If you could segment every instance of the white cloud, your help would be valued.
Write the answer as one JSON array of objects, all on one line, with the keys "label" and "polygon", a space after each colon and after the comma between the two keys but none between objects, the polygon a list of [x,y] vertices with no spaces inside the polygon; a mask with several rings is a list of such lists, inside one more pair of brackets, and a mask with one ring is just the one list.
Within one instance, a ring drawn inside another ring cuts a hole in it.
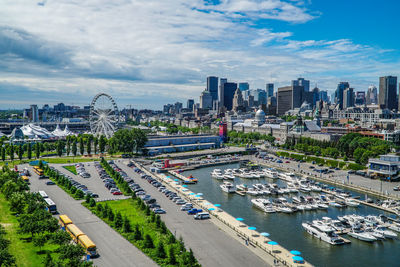
[{"label": "white cloud", "polygon": [[161,103],[170,99],[184,100],[189,97],[197,97],[205,85],[205,76],[214,75],[240,81],[249,81],[252,87],[264,88],[264,83],[272,81],[282,85],[299,75],[306,73],[307,78],[324,81],[319,84],[329,86],[339,81],[331,75],[340,67],[341,72],[349,71],[352,75],[359,70],[365,75],[376,72],[376,66],[381,66],[375,55],[388,52],[371,47],[355,44],[350,40],[294,40],[291,32],[279,32],[269,28],[256,29],[257,20],[265,18],[297,23],[305,22],[315,18],[302,1],[254,0],[226,0],[216,5],[206,5],[200,0],[150,0],[144,1],[110,0],[49,0],[40,5],[32,1],[14,0],[3,0],[0,7],[0,81],[7,85],[18,85],[36,90],[60,94],[67,91],[89,102],[90,97],[100,91],[106,91],[114,94],[123,102],[139,99],[141,104],[152,104],[159,107]]}]

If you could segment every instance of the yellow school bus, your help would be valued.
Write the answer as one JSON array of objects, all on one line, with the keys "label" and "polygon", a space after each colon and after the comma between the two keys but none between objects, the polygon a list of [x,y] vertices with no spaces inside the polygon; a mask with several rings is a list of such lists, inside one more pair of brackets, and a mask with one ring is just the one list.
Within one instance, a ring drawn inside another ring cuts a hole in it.
[{"label": "yellow school bus", "polygon": [[90,255],[90,257],[96,257],[97,255],[97,250],[96,246],[92,240],[86,235],[80,235],[78,239],[78,243],[85,249],[86,253]]},{"label": "yellow school bus", "polygon": [[73,223],[71,219],[66,215],[60,215],[59,218],[59,223],[64,230],[65,228],[68,224],[72,224]]},{"label": "yellow school bus", "polygon": [[27,176],[23,175],[22,177],[21,175],[21,179],[25,182],[29,184],[29,178]]},{"label": "yellow school bus", "polygon": [[33,168],[35,173],[40,176],[42,176],[44,173],[42,169],[37,166],[34,166]]}]

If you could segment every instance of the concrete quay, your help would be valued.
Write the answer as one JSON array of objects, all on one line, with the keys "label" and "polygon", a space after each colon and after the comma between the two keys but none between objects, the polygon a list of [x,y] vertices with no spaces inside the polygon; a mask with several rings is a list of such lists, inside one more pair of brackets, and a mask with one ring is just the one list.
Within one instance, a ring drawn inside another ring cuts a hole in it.
[{"label": "concrete quay", "polygon": [[182,198],[193,203],[198,208],[200,208],[209,212],[211,216],[211,221],[214,223],[229,235],[241,242],[245,242],[249,244],[248,248],[253,252],[264,260],[269,266],[314,266],[305,260],[303,263],[295,263],[292,258],[291,252],[279,245],[270,245],[266,243],[271,241],[269,238],[262,236],[257,231],[248,229],[249,226],[237,220],[232,216],[218,207],[215,206],[201,196],[197,196],[196,194],[164,174],[156,174],[149,171],[143,166],[136,163],[139,168],[146,173],[156,178],[170,189],[176,192]]}]

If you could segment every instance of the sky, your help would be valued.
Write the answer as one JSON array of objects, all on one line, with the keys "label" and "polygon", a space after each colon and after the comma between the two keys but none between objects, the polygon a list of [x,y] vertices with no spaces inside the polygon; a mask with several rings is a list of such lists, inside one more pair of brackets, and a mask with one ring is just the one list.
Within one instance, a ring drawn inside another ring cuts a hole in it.
[{"label": "sky", "polygon": [[225,77],[234,82],[249,82],[251,89],[264,88],[266,83],[274,82],[276,88],[290,84],[291,80],[301,77],[310,80],[312,88],[316,85],[322,90],[333,92],[340,81],[348,81],[355,91],[365,91],[370,84],[378,85],[379,77],[389,75],[400,76],[399,19],[400,2],[395,0],[335,0],[152,0],[56,0],[1,0],[0,5],[0,109],[27,107],[31,104],[55,104],[61,102],[70,105],[88,105],[96,94],[102,92],[111,94],[120,109],[128,107],[161,109],[163,104],[179,101],[185,104],[188,98],[193,98],[198,103],[200,92],[205,89],[207,76]]}]

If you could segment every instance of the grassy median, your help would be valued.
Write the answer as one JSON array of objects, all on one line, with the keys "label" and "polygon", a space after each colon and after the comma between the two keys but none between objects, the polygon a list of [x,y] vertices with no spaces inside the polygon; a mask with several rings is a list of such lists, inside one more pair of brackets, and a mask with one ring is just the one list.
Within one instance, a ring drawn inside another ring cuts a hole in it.
[{"label": "grassy median", "polygon": [[70,165],[68,166],[64,166],[62,167],[74,174],[77,175],[76,167],[74,165]]},{"label": "grassy median", "polygon": [[11,213],[9,203],[5,200],[4,196],[0,194],[0,224],[3,225],[6,231],[6,238],[10,241],[9,252],[15,257],[16,261],[16,266],[44,266],[43,261],[45,257],[45,253],[42,251],[54,251],[57,247],[56,245],[46,244],[42,248],[36,247],[32,244],[34,243],[30,241],[30,234],[18,234],[19,224],[16,217]]},{"label": "grassy median", "polygon": [[187,251],[182,239],[178,240],[167,228],[159,215],[155,215],[139,198],[122,200],[99,202],[95,204],[92,202],[83,204],[95,214],[102,219],[125,238],[156,262],[159,266],[189,266],[193,267],[200,266],[194,256],[192,251]]}]

